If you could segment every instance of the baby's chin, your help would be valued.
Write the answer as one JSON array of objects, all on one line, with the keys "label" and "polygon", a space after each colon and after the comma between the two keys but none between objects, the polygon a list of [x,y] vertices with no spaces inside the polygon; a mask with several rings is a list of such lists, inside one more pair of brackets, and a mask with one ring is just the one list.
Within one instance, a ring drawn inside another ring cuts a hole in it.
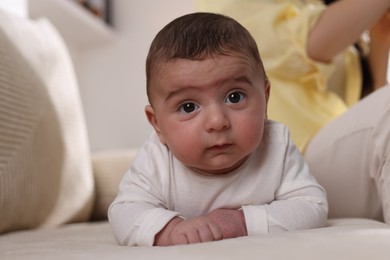
[{"label": "baby's chin", "polygon": [[242,166],[247,160],[249,156],[249,155],[239,160],[233,164],[226,167],[221,167],[209,168],[205,169],[200,167],[196,167],[188,166],[187,167],[193,171],[202,175],[211,176],[216,176],[227,175],[233,172]]}]

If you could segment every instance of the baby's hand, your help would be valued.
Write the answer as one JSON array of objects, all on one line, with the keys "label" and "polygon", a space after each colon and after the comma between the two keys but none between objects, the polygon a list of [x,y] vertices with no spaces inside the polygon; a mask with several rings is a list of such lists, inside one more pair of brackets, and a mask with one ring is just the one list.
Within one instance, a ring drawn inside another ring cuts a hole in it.
[{"label": "baby's hand", "polygon": [[220,240],[224,239],[223,238],[222,231],[216,223],[206,216],[201,216],[188,220],[184,220],[179,218],[175,218],[168,223],[155,237],[155,245],[159,246],[163,246],[198,243]]},{"label": "baby's hand", "polygon": [[247,233],[245,219],[243,211],[239,210],[227,209],[218,209],[213,211],[207,215],[213,222],[217,224],[222,231],[223,237],[224,239],[245,236],[247,236]]},{"label": "baby's hand", "polygon": [[163,246],[198,243],[221,240],[223,239],[239,237],[248,235],[247,234],[245,219],[243,212],[239,210],[227,209],[217,209],[205,216],[202,216],[187,220],[184,220],[178,217],[171,220],[156,236],[154,245]]}]

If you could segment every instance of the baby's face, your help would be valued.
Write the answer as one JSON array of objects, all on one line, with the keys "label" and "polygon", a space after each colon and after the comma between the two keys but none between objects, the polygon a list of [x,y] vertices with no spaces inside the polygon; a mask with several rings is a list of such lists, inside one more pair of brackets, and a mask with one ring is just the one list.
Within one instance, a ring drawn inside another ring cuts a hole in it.
[{"label": "baby's face", "polygon": [[252,61],[242,58],[230,56],[216,56],[216,57],[198,61],[180,59],[160,65],[152,80],[153,96],[153,108],[147,105],[146,113],[149,120],[156,130],[161,142],[166,144],[175,157],[188,167],[196,171],[207,174],[222,174],[227,173],[239,167],[261,142],[266,114],[266,109],[269,91],[269,86],[262,76],[258,68]]}]

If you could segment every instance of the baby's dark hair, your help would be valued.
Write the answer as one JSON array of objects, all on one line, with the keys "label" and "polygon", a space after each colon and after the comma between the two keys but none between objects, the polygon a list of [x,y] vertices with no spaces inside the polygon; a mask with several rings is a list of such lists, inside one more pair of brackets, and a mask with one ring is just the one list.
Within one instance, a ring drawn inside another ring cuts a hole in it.
[{"label": "baby's dark hair", "polygon": [[156,36],[152,42],[149,51],[146,62],[147,90],[149,101],[151,103],[150,86],[151,80],[159,65],[177,59],[201,60],[218,55],[223,55],[238,56],[250,59],[259,67],[259,72],[265,79],[265,73],[261,58],[255,41],[249,32],[240,24],[235,20],[224,15],[210,13],[198,12],[196,13],[188,14],[175,19],[164,27]]}]

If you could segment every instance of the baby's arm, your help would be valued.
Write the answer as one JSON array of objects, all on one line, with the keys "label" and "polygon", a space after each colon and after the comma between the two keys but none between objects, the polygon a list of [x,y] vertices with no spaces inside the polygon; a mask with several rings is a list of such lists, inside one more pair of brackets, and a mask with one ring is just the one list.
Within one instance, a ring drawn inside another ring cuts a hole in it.
[{"label": "baby's arm", "polygon": [[[248,235],[252,235],[273,233],[283,231],[306,229],[323,227],[326,223],[328,210],[328,205],[325,190],[321,187],[310,173],[308,167],[300,153],[294,144],[289,140],[284,152],[283,167],[283,172],[275,177],[279,184],[277,188],[274,192],[274,198],[269,203],[258,205],[254,204],[241,206],[244,212]],[[288,134],[286,131],[286,140],[288,140]]]},{"label": "baby's arm", "polygon": [[318,196],[315,195],[315,190],[308,188],[314,193],[310,194],[303,194],[307,192],[302,189],[287,195],[287,198],[280,198],[266,205],[248,205],[243,207],[247,223],[248,235],[269,234],[287,231],[316,228],[322,227],[326,224],[327,214],[327,205],[326,198],[322,195],[319,194],[321,193],[318,189]]},{"label": "baby's arm", "polygon": [[242,210],[228,209],[217,209],[206,215],[219,226],[222,231],[223,239],[233,238],[237,237],[246,236],[247,234],[245,219],[244,214]]},{"label": "baby's arm", "polygon": [[[139,151],[131,169],[125,175],[120,184],[120,190],[114,201],[110,206],[108,214],[109,218],[115,237],[119,244],[128,246],[139,245],[165,245],[191,243],[210,241],[246,235],[245,222],[242,211],[234,210],[216,210],[206,215],[187,220],[183,219],[180,213],[168,209],[171,202],[167,201],[164,196],[167,185],[163,184],[167,181],[162,178],[163,174],[154,174],[157,172],[168,172],[166,162],[170,161],[162,151],[161,154],[155,155],[159,150],[159,148],[152,145],[157,142],[151,142],[145,144]],[[145,163],[152,158],[161,158],[159,163]],[[152,167],[158,164],[158,169]]]},{"label": "baby's arm", "polygon": [[124,176],[120,183],[119,192],[115,199],[110,206],[108,212],[108,216],[113,232],[118,244],[128,246],[153,246],[155,235],[171,220],[176,217],[181,216],[179,212],[168,210],[170,202],[166,200],[164,194],[166,189],[165,184],[167,180],[163,178],[164,174],[160,174],[161,172],[168,173],[168,161],[167,154],[163,147],[159,146],[159,142],[156,136],[152,135],[147,141],[139,150],[130,170]]},{"label": "baby's arm", "polygon": [[185,220],[177,217],[171,220],[155,237],[154,245],[160,246],[164,246],[184,244],[188,244],[206,242],[238,237],[247,235],[244,215],[241,210],[223,209],[217,209],[207,215],[193,218],[194,219]]}]

